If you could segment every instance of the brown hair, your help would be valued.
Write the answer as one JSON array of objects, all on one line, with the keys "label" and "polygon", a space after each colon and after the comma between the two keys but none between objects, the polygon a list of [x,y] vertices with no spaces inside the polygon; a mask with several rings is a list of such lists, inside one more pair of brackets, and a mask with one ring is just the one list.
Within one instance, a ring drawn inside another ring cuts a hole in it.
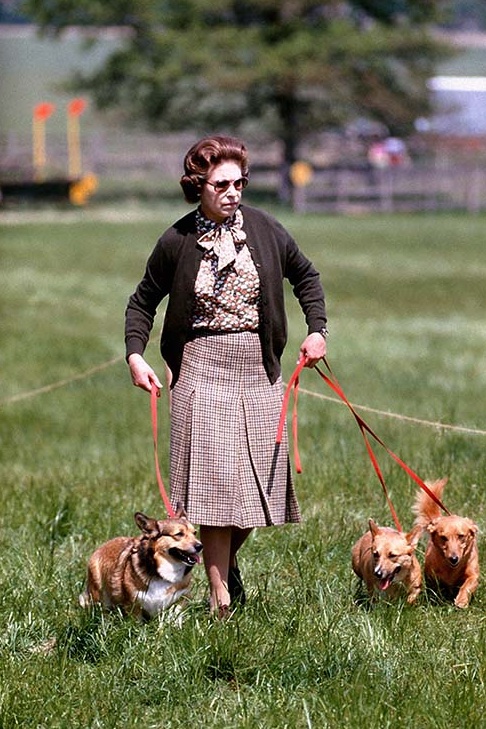
[{"label": "brown hair", "polygon": [[212,167],[224,161],[234,161],[240,165],[242,176],[248,176],[248,156],[246,148],[243,142],[235,138],[223,136],[214,136],[201,139],[191,147],[184,159],[184,174],[180,181],[186,202],[195,203],[200,200],[202,184]]}]

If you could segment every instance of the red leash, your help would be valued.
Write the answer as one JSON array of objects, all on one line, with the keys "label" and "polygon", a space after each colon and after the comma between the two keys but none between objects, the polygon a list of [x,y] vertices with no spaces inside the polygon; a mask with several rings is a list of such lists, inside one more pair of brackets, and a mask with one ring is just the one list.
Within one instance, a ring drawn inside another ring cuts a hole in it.
[{"label": "red leash", "polygon": [[[385,481],[367,434],[373,437],[406,472],[446,514],[450,515],[450,511],[446,508],[440,499],[431,491],[420,477],[401,459],[392,451],[386,445],[357,412],[348,400],[328,363],[326,358],[322,358],[331,377],[326,376],[316,365],[314,368],[325,382],[335,392],[351,411],[361,431],[368,454],[382,487],[395,524],[398,531],[402,531],[396,512],[389,496]],[[276,442],[280,443],[291,391],[294,387],[294,413],[293,417],[294,451],[297,447],[295,436],[297,429],[297,419],[296,408],[299,377],[301,371],[305,365],[305,361],[300,360],[287,386],[284,396]],[[301,473],[300,457],[296,458],[296,472]]]},{"label": "red leash", "polygon": [[442,502],[415,472],[401,459],[393,452],[386,445],[355,410],[344,394],[344,393],[329,365],[327,360],[324,356],[323,360],[331,376],[331,381],[316,365],[315,369],[324,380],[339,396],[343,400],[350,410],[355,418],[364,436],[366,430],[388,453],[427,494],[448,516],[452,513],[446,508]]},{"label": "red leash", "polygon": [[157,400],[160,395],[159,389],[152,383],[151,396],[151,406],[152,424],[154,448],[154,452],[156,475],[160,493],[169,517],[174,517],[175,513],[173,509],[164,486],[159,467],[158,450],[158,438],[157,415]]},{"label": "red leash", "polygon": [[[395,509],[392,502],[381,470],[366,433],[366,431],[370,432],[368,426],[356,412],[345,396],[344,393],[335,379],[334,375],[331,372],[332,381],[323,374],[316,365],[315,369],[324,380],[342,399],[351,411],[357,422],[362,434],[368,454],[374,469],[380,482],[396,528],[399,532],[403,531]],[[329,366],[325,358],[324,361],[330,372]]]},{"label": "red leash", "polygon": [[294,451],[294,460],[297,473],[302,473],[300,457],[298,447],[297,409],[299,381],[299,376],[306,363],[305,357],[299,358],[299,360],[285,390],[283,399],[281,412],[278,426],[276,440],[277,445],[281,443],[288,407],[290,395],[293,387],[294,389],[294,399],[292,421],[292,427]]}]

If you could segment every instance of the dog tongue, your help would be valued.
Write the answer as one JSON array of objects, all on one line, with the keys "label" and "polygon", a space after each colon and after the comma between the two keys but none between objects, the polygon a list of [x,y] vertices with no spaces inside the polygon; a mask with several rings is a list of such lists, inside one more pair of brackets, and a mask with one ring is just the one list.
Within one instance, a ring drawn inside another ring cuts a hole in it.
[{"label": "dog tongue", "polygon": [[385,591],[390,585],[392,581],[392,576],[388,576],[379,582],[379,586],[380,590]]}]

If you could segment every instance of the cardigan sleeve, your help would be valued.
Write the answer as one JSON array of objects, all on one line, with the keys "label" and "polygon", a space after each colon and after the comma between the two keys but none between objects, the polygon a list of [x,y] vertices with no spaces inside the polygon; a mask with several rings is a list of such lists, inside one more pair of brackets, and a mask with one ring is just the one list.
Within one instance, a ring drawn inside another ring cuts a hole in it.
[{"label": "cardigan sleeve", "polygon": [[167,238],[165,233],[158,241],[147,262],[144,274],[134,293],[129,298],[125,313],[125,337],[126,357],[133,353],[143,354],[148,342],[158,307],[161,301],[170,292],[171,268],[170,261],[167,255]]},{"label": "cardigan sleeve", "polygon": [[294,294],[298,300],[304,314],[309,333],[316,332],[325,327],[327,322],[324,291],[321,282],[319,273],[311,261],[301,252],[293,238],[289,234],[286,247],[287,253],[285,275],[292,287]]},{"label": "cardigan sleeve", "polygon": [[258,263],[262,264],[266,280],[262,282],[267,293],[269,307],[268,316],[274,319],[277,327],[282,327],[281,312],[283,301],[282,279],[288,280],[304,314],[309,333],[318,331],[326,325],[327,319],[324,293],[319,274],[314,265],[299,248],[295,240],[283,225],[268,213],[252,208],[244,208],[245,222],[248,218],[249,239],[255,242],[255,253],[258,257]]}]

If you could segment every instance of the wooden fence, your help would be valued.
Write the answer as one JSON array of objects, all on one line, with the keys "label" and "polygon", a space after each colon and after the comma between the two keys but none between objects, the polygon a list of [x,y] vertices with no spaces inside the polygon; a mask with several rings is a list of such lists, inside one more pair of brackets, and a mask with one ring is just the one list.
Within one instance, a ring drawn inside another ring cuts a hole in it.
[{"label": "wooden fence", "polygon": [[[292,199],[293,207],[298,212],[321,212],[340,213],[460,210],[477,213],[486,209],[486,160],[484,155],[449,155],[442,153],[395,167],[378,168],[361,159],[357,162],[314,166],[307,184],[294,188]],[[110,179],[114,195],[118,189],[121,197],[128,189],[136,195],[137,189],[153,190],[153,198],[160,194],[161,186],[177,189],[183,156],[192,138],[188,135],[165,137],[144,136],[140,134],[126,135],[118,133],[113,135],[86,135],[83,141],[84,171],[98,175],[101,193],[104,181]],[[30,141],[9,138],[0,140],[0,181],[26,179],[32,174]],[[275,151],[262,150],[259,161],[269,160],[264,164],[253,164],[251,170],[251,187],[262,192],[277,193],[280,180]],[[51,166],[49,177],[59,177],[61,172],[67,169],[66,146],[63,140],[52,139],[49,147]]]},{"label": "wooden fence", "polygon": [[293,198],[293,209],[302,212],[328,212],[339,213],[429,211],[448,210],[463,210],[474,214],[486,209],[486,165],[472,162],[448,164],[411,164],[405,167],[378,169],[366,164],[342,166],[316,170],[308,185],[295,188]]}]

